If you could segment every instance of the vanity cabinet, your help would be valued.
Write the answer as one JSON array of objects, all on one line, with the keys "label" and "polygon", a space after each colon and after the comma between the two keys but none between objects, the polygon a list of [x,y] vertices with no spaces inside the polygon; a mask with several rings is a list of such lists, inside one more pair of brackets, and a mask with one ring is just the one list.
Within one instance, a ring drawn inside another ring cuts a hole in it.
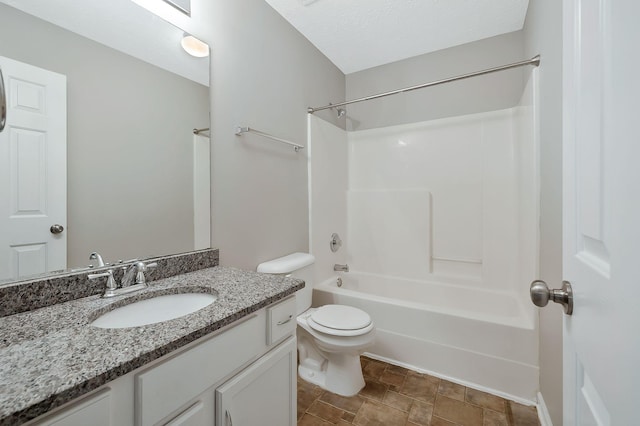
[{"label": "vanity cabinet", "polygon": [[109,383],[99,389],[29,423],[41,426],[154,426],[158,425],[187,426],[246,426],[261,425],[294,426],[296,422],[296,378],[295,297],[289,297],[283,301],[262,309],[239,320],[211,336],[206,336],[174,352]]}]

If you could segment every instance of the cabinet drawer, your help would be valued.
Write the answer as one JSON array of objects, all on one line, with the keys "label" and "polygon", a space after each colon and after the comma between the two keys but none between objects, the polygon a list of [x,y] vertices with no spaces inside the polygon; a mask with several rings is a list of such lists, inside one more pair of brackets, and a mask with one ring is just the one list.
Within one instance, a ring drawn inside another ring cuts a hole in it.
[{"label": "cabinet drawer", "polygon": [[293,296],[267,309],[267,345],[271,345],[279,341],[285,337],[294,334],[297,325],[296,316],[296,298]]},{"label": "cabinet drawer", "polygon": [[136,406],[136,424],[143,426],[155,424],[222,379],[230,373],[242,366],[261,353],[264,348],[264,330],[263,326],[264,316],[255,316],[226,331],[146,371],[136,375],[135,382]]}]

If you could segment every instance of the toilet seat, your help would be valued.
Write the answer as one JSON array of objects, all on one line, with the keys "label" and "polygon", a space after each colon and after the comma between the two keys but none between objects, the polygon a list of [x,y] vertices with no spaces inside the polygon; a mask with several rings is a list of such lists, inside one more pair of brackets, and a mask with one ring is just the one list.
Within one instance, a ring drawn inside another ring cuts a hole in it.
[{"label": "toilet seat", "polygon": [[319,332],[335,336],[357,336],[365,334],[372,330],[374,326],[369,315],[365,312],[357,308],[343,305],[325,305],[314,311],[307,319],[308,325],[313,329]]}]

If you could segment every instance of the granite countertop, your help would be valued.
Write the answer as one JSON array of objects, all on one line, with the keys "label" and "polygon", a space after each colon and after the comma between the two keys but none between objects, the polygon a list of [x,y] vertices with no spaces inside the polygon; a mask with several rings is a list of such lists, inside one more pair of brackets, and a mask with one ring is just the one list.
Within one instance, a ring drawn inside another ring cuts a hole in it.
[{"label": "granite countertop", "polygon": [[[21,423],[34,418],[216,330],[291,294],[305,286],[302,280],[262,274],[225,267],[214,267],[150,282],[148,288],[138,292],[109,299],[92,296],[0,318],[0,425]],[[138,327],[118,329],[101,329],[88,324],[100,314],[133,300],[141,300],[155,295],[185,292],[211,292],[215,290],[219,298],[212,304],[192,314],[164,322]]]}]

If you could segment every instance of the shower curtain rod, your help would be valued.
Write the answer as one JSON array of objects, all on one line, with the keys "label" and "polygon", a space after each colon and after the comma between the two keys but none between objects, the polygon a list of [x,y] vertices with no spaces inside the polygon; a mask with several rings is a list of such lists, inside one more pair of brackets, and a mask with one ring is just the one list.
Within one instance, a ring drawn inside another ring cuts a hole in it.
[{"label": "shower curtain rod", "polygon": [[422,84],[373,95],[339,103],[326,105],[321,107],[308,107],[307,112],[311,114],[323,110],[343,106],[350,104],[366,101],[415,90],[447,83],[496,72],[528,65],[539,66],[540,62],[540,55],[537,55],[531,59],[491,68],[466,74]]}]

